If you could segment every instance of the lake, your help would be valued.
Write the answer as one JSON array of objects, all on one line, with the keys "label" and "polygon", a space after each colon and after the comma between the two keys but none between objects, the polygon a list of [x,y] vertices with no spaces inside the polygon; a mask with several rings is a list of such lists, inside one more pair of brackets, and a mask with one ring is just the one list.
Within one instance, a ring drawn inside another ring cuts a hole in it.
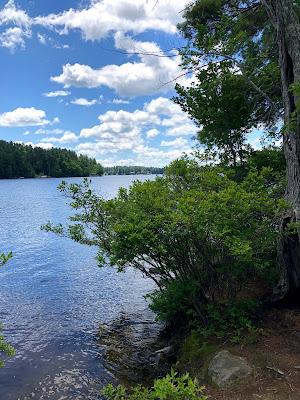
[{"label": "lake", "polygon": [[[55,223],[64,222],[71,211],[61,193],[56,188],[62,179],[30,179],[26,180],[0,180],[0,251],[13,251],[13,258],[0,271],[0,319],[3,323],[5,337],[16,349],[16,356],[6,362],[5,366],[0,372],[0,400],[25,400],[30,399],[61,400],[98,399],[99,388],[112,379],[111,373],[106,369],[103,357],[103,351],[96,340],[100,325],[116,319],[120,315],[127,315],[137,320],[153,321],[154,317],[148,308],[143,295],[153,288],[153,284],[132,270],[119,274],[112,268],[98,268],[95,259],[96,249],[80,245],[68,240],[40,230],[40,226],[50,220]],[[121,186],[127,187],[136,179],[142,180],[153,179],[153,176],[105,176],[92,178],[92,184],[97,192],[108,198],[113,197]],[[67,178],[67,182],[80,182],[78,178]]]}]

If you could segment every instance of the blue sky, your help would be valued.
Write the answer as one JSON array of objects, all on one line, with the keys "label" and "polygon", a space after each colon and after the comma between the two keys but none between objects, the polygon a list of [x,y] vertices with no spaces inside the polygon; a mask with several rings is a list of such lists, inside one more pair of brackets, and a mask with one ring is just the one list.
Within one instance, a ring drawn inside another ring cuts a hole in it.
[{"label": "blue sky", "polygon": [[[1,91],[0,114],[0,139],[18,141],[48,148],[52,146],[68,148],[93,157],[105,165],[128,164],[155,166],[163,166],[183,153],[191,151],[196,128],[184,113],[170,99],[174,94],[173,83],[168,83],[180,74],[179,57],[158,57],[150,54],[175,55],[174,50],[182,45],[183,41],[176,29],[187,0],[163,0],[156,4],[156,0],[70,0],[66,1],[60,0],[0,0],[0,83]],[[189,78],[182,77],[180,83],[189,84]]]}]

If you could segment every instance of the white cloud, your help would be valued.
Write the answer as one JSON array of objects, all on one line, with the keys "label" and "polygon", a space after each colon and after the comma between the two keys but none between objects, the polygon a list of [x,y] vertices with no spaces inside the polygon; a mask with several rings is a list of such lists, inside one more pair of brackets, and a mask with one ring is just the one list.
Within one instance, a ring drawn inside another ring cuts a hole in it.
[{"label": "white cloud", "polygon": [[56,29],[61,34],[66,34],[71,30],[80,30],[85,40],[100,40],[106,37],[110,32],[121,32],[125,33],[132,32],[136,34],[151,30],[161,31],[173,34],[176,33],[176,26],[182,19],[182,11],[189,1],[187,0],[165,0],[157,2],[154,0],[120,0],[112,2],[111,0],[91,0],[89,6],[83,9],[74,10],[70,9],[59,14],[51,14],[47,16],[34,18],[34,23],[40,25],[50,28]]},{"label": "white cloud", "polygon": [[111,102],[111,103],[116,104],[130,104],[130,101],[121,99],[114,98]]},{"label": "white cloud", "polygon": [[78,98],[71,101],[71,103],[75,105],[84,106],[88,107],[92,106],[96,104],[99,104],[99,101],[95,99],[91,100],[90,100],[83,98]]},{"label": "white cloud", "polygon": [[161,119],[160,123],[161,127],[165,128],[165,134],[168,136],[190,136],[195,135],[198,130],[195,125],[190,119],[186,113],[182,111],[181,107],[169,99],[163,97],[159,97],[144,106],[149,114],[160,115]]},{"label": "white cloud", "polygon": [[[7,112],[0,114],[0,126],[9,127],[14,127],[35,126],[39,126],[51,124],[51,121],[47,120],[45,111],[36,109],[33,107],[29,108],[18,108],[10,112]],[[55,118],[52,123],[59,121]]]},{"label": "white cloud", "polygon": [[57,117],[55,117],[51,122],[50,120],[50,125],[54,125],[55,124],[60,123],[60,119]]},{"label": "white cloud", "polygon": [[47,43],[48,38],[47,37],[46,35],[38,33],[37,36],[38,39],[41,44],[46,45]]},{"label": "white cloud", "polygon": [[[177,32],[176,26],[182,19],[182,11],[189,2],[189,0],[165,0],[157,2],[156,0],[120,0],[112,2],[109,0],[90,0],[88,5],[84,8],[70,9],[58,14],[53,13],[45,16],[31,17],[23,10],[15,5],[15,0],[9,0],[6,4],[0,11],[0,25],[12,25],[5,32],[0,40],[0,44],[12,50],[19,46],[24,47],[25,43],[25,39],[31,37],[31,29],[33,25],[40,26],[47,28],[52,29],[60,34],[67,34],[72,30],[79,30],[85,40],[100,40],[106,37],[112,33],[120,32],[124,34],[129,33],[138,34],[150,30],[154,30],[174,34]],[[50,44],[58,48],[67,48],[70,46],[57,43],[52,39],[44,34],[37,33],[37,38],[43,45]],[[19,27],[18,33],[9,29]]]},{"label": "white cloud", "polygon": [[181,110],[180,106],[172,102],[170,99],[159,97],[144,105],[142,110],[138,109],[132,112],[122,110],[116,111],[109,111],[99,116],[100,124],[90,128],[86,128],[81,130],[80,136],[85,138],[94,137],[101,139],[107,139],[115,137],[117,135],[125,134],[129,135],[133,132],[141,132],[144,127],[149,128],[147,133],[148,137],[155,137],[159,132],[157,128],[158,127],[165,130],[165,134],[169,136],[169,130],[175,127],[180,128],[182,125],[186,130],[185,135],[193,135],[196,131],[196,127],[186,114]]},{"label": "white cloud", "polygon": [[167,120],[163,121],[163,125],[168,126],[165,124],[173,124],[173,126],[168,129],[167,128],[166,134],[169,136],[180,136],[185,135],[189,136],[191,134],[196,134],[198,130],[195,126],[193,126],[189,123],[182,123],[185,121],[178,121],[179,119],[178,117],[174,116],[172,120],[170,121]]},{"label": "white cloud", "polygon": [[66,44],[62,44],[58,42],[51,37],[44,34],[38,33],[37,34],[37,38],[40,43],[45,46],[49,45],[57,49],[68,49],[70,45]]},{"label": "white cloud", "polygon": [[[148,138],[154,137],[158,135],[168,135],[168,130],[176,124],[179,124],[181,119],[183,124],[188,125],[188,130],[190,137],[195,131],[195,126],[186,116],[182,111],[179,106],[173,103],[170,99],[159,97],[144,105],[143,109],[138,109],[131,112],[122,110],[116,111],[109,111],[99,116],[100,123],[90,128],[81,129],[80,136],[81,140],[90,140],[86,142],[77,145],[76,149],[79,153],[83,153],[96,158],[109,154],[117,156],[118,152],[128,151],[134,155],[135,164],[139,163],[142,165],[164,165],[173,159],[179,156],[184,151],[191,152],[189,142],[183,137],[170,141],[163,140],[161,144],[162,148],[158,148],[146,146],[143,139],[144,135]],[[170,150],[161,149],[168,146]]]},{"label": "white cloud", "polygon": [[18,27],[7,28],[3,33],[0,34],[0,46],[8,49],[12,51],[13,51],[18,47],[24,48],[25,46],[25,38],[29,37],[30,35],[25,32],[22,28]]},{"label": "white cloud", "polygon": [[42,139],[41,142],[44,143],[49,143],[47,142],[54,143],[70,143],[78,141],[79,137],[74,133],[69,131],[65,131],[63,135],[59,138],[55,137],[47,137]]},{"label": "white cloud", "polygon": [[[51,81],[64,85],[65,88],[73,87],[88,88],[95,88],[105,86],[117,92],[120,96],[129,97],[133,97],[163,92],[167,92],[174,87],[174,81],[181,73],[179,57],[158,57],[152,54],[163,54],[159,46],[153,42],[140,42],[127,37],[120,33],[115,34],[115,44],[116,48],[124,51],[137,52],[139,61],[129,62],[119,65],[107,65],[99,69],[95,69],[87,65],[77,63],[64,65],[62,73],[57,76],[51,77]],[[189,81],[184,77],[182,77],[178,80],[185,85]]]},{"label": "white cloud", "polygon": [[160,133],[158,129],[153,128],[149,130],[148,130],[146,134],[147,138],[153,138],[159,135],[159,133]]},{"label": "white cloud", "polygon": [[9,0],[5,6],[0,10],[0,26],[8,26],[0,35],[0,46],[8,49],[14,51],[18,47],[24,48],[25,44],[25,39],[31,37],[31,22],[30,18],[25,11],[20,9],[16,7],[14,0]]},{"label": "white cloud", "polygon": [[63,97],[68,96],[72,93],[71,92],[62,90],[58,91],[54,91],[45,93],[43,95],[50,98],[55,97]]},{"label": "white cloud", "polygon": [[42,148],[46,150],[48,150],[54,147],[55,146],[51,143],[38,143],[32,146],[34,147],[38,147]]},{"label": "white cloud", "polygon": [[0,11],[0,24],[3,25],[7,24],[12,23],[19,26],[23,26],[27,27],[30,23],[30,19],[26,12],[16,7],[15,2],[14,0],[9,0],[6,4]]},{"label": "white cloud", "polygon": [[167,141],[163,140],[160,145],[163,147],[167,147],[180,148],[182,149],[187,147],[188,146],[189,148],[188,142],[186,138],[179,137],[171,141]]},{"label": "white cloud", "polygon": [[15,141],[15,143],[23,144],[29,146],[36,147],[40,147],[47,150],[52,148],[54,147],[52,143],[38,143],[34,144],[33,142],[27,141],[28,142],[20,141]]},{"label": "white cloud", "polygon": [[49,135],[56,135],[63,134],[64,132],[64,130],[59,128],[51,129],[40,128],[34,132],[34,134]]}]

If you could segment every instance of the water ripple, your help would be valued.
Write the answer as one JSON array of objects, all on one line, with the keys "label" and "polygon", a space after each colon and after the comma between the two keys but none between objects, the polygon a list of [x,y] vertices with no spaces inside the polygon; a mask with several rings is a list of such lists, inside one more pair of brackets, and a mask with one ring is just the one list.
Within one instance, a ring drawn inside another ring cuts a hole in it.
[{"label": "water ripple", "polygon": [[[0,371],[0,400],[30,400],[34,399],[53,400],[96,400],[99,396],[99,389],[111,378],[111,374],[105,367],[103,361],[103,352],[99,347],[97,340],[99,325],[114,320],[119,314],[124,313],[151,320],[153,316],[148,309],[143,295],[152,288],[152,284],[131,270],[124,274],[120,275],[110,268],[100,269],[96,267],[94,249],[77,245],[66,239],[60,239],[48,233],[40,232],[40,225],[50,220],[56,222],[65,221],[70,211],[65,204],[65,200],[56,189],[59,179],[47,180],[20,180],[0,181],[0,250],[13,251],[14,257],[0,272],[0,319],[5,327],[4,333],[8,340],[16,347],[17,353],[15,357],[7,362],[5,368]],[[93,184],[96,190],[108,197],[114,196],[120,186],[128,186],[134,177],[111,177],[93,178]]]}]

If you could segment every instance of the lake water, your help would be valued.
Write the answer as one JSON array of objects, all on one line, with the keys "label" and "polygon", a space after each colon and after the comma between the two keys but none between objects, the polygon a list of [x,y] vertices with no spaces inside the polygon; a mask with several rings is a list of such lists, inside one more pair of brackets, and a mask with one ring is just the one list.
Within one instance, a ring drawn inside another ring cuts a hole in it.
[{"label": "lake water", "polygon": [[[60,400],[96,399],[100,388],[112,378],[103,361],[103,350],[98,346],[97,335],[100,324],[114,320],[121,314],[126,314],[137,320],[154,320],[153,316],[149,310],[143,296],[153,288],[152,283],[130,270],[122,274],[118,274],[111,268],[98,269],[95,259],[96,249],[79,245],[67,239],[61,239],[50,233],[42,232],[39,227],[50,219],[53,223],[65,221],[70,212],[65,199],[56,189],[61,179],[35,179],[30,180],[0,180],[0,251],[13,251],[13,258],[0,271],[0,319],[3,323],[5,338],[16,347],[16,356],[6,362],[5,368],[0,371],[0,400],[25,400],[29,399]],[[120,186],[128,187],[133,180],[154,179],[148,176],[106,176],[92,178],[92,184],[96,191],[107,197],[114,196]],[[70,182],[77,182],[81,179],[65,179]]]}]

